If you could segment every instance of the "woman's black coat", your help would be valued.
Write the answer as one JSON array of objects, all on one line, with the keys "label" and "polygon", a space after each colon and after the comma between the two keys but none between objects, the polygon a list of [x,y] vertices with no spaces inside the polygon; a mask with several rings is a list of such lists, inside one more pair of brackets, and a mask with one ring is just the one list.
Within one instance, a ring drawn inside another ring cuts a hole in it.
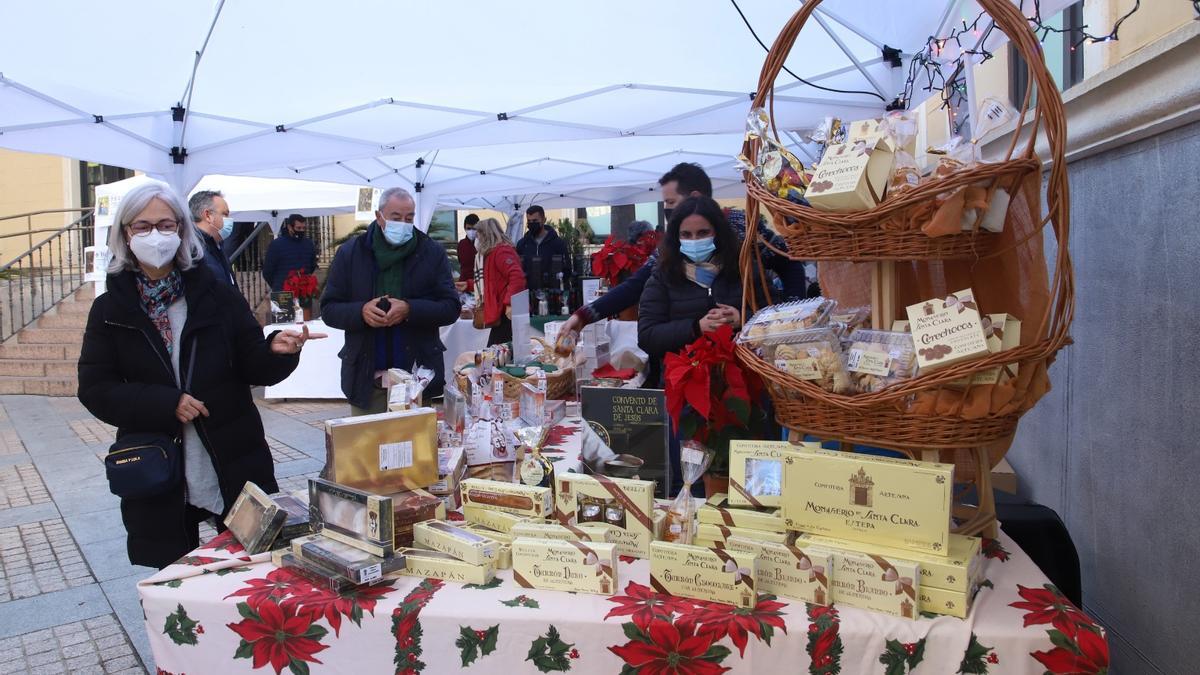
[{"label": "woman's black coat", "polygon": [[[277,384],[297,367],[299,355],[275,355],[242,295],[230,285],[217,283],[202,263],[182,273],[188,316],[179,343],[181,376],[193,371],[188,393],[205,404],[210,416],[197,419],[195,427],[217,470],[226,512],[248,480],[270,493],[278,490],[260,416],[251,396],[250,386]],[[107,292],[96,298],[89,314],[79,365],[79,400],[95,417],[118,428],[117,437],[136,432],[160,432],[181,438],[182,426],[174,414],[183,391],[177,386],[169,355],[158,331],[141,307],[134,272],[128,271],[107,276]],[[185,486],[151,499],[122,499],[121,511],[128,537],[128,551],[131,563],[157,567],[169,564],[196,546],[195,526],[186,522]]]}]

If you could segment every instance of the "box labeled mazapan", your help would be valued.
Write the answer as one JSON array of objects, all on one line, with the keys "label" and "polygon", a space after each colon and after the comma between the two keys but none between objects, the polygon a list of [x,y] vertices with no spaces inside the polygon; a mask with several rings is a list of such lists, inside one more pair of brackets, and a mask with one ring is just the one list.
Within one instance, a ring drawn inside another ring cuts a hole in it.
[{"label": "box labeled mazapan", "polygon": [[731,551],[746,551],[756,558],[756,579],[758,592],[769,593],[792,599],[820,605],[828,605],[830,601],[829,579],[833,568],[832,552],[818,547],[800,547],[733,536],[726,540],[725,549]]},{"label": "box labeled mazapan", "polygon": [[512,545],[513,565],[513,578],[521,587],[611,595],[617,591],[617,552],[615,544],[566,540],[533,539],[520,537],[514,540]]},{"label": "box labeled mazapan", "polygon": [[529,521],[536,522],[546,522],[540,519],[534,519],[484,507],[467,505],[461,509],[465,519],[469,523],[480,525],[499,532],[510,533],[513,527],[518,523]]},{"label": "box labeled mazapan", "polygon": [[578,525],[585,523],[601,523],[616,527],[615,542],[620,554],[643,558],[650,557],[650,544],[655,538],[656,527],[652,517],[655,485],[653,481],[614,478],[568,473],[556,477],[555,514],[560,523]]},{"label": "box labeled mazapan", "polygon": [[757,603],[756,578],[756,562],[753,554],[664,542],[652,542],[650,586],[659,593],[729,604],[739,607],[755,607]]},{"label": "box labeled mazapan", "polygon": [[965,289],[948,295],[941,299],[932,299],[906,308],[920,372],[929,372],[990,353],[978,306],[971,289]]},{"label": "box labeled mazapan", "polygon": [[937,588],[956,592],[965,594],[981,575],[984,564],[980,538],[950,533],[947,554],[923,553],[882,546],[875,544],[827,537],[801,532],[796,539],[796,546],[811,545],[827,548],[834,547],[887,558],[899,558],[908,559],[919,563],[921,588]]},{"label": "box labeled mazapan", "polygon": [[785,524],[792,530],[918,551],[945,555],[948,546],[953,465],[872,456],[863,454],[823,450],[801,449],[791,453],[785,460],[785,481],[787,485],[782,511]]},{"label": "box labeled mazapan", "polygon": [[537,539],[558,540],[563,541],[570,540],[603,543],[614,543],[617,538],[616,527],[607,524],[597,523],[584,523],[577,525],[548,522],[540,522],[528,521],[515,524],[510,533],[511,537],[515,538],[519,537]]},{"label": "box labeled mazapan", "polygon": [[547,518],[554,510],[554,494],[552,488],[471,478],[463,480],[460,484],[463,506],[472,506],[505,512],[520,516],[538,518]]},{"label": "box labeled mazapan", "polygon": [[478,565],[493,564],[497,556],[498,547],[495,541],[442,521],[425,521],[414,525],[413,533],[414,543],[418,546],[448,554],[466,562]]},{"label": "box labeled mazapan", "polygon": [[833,561],[831,584],[833,602],[879,612],[899,617],[912,619],[918,617],[919,587],[918,563],[908,560],[867,555],[845,549],[831,550]]},{"label": "box labeled mazapan", "polygon": [[724,493],[719,493],[708,498],[707,503],[698,508],[698,521],[703,524],[710,524],[773,532],[785,532],[786,528],[780,510],[775,508],[769,509],[731,508]]},{"label": "box labeled mazapan", "polygon": [[753,540],[785,544],[790,544],[794,538],[794,533],[771,532],[706,523],[699,523],[696,536],[701,539],[710,541],[727,542],[730,537],[737,536]]},{"label": "box labeled mazapan", "polygon": [[407,576],[433,578],[465,584],[486,584],[495,577],[496,566],[490,564],[478,565],[462,561],[442,552],[413,548],[397,550],[397,555],[405,555],[406,567],[398,573]]},{"label": "box labeled mazapan", "polygon": [[919,591],[920,605],[920,611],[949,616],[965,619],[970,612],[979,588],[978,583],[972,583],[966,592],[959,592],[943,589],[922,586]]},{"label": "box labeled mazapan", "polygon": [[511,569],[512,565],[511,537],[505,533],[499,532],[477,525],[471,524],[466,524],[463,529],[495,542],[497,543],[497,555],[495,559],[494,564],[497,570]]},{"label": "box labeled mazapan", "polygon": [[327,459],[323,477],[343,485],[381,494],[426,487],[438,481],[438,468],[436,412],[429,407],[410,410],[328,420],[325,424]]},{"label": "box labeled mazapan", "polygon": [[[785,452],[794,450],[796,446],[786,441],[736,440],[730,442],[729,455],[729,492],[727,496],[730,506],[762,508],[779,507],[783,486],[783,470],[782,461]],[[820,448],[819,443],[803,443],[804,447]]]}]

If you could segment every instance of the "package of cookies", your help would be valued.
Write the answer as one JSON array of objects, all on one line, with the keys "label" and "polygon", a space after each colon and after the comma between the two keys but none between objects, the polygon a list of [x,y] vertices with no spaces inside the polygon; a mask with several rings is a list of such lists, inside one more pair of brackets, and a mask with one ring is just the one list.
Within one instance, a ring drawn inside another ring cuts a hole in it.
[{"label": "package of cookies", "polygon": [[868,305],[855,307],[837,308],[829,314],[829,326],[834,329],[840,339],[846,342],[855,330],[869,327],[871,316],[871,307]]},{"label": "package of cookies", "polygon": [[794,301],[766,307],[759,310],[744,326],[738,338],[739,342],[757,347],[769,344],[777,344],[788,341],[787,337],[800,331],[825,325],[828,321],[830,312],[836,307],[836,301],[818,297],[799,301]]},{"label": "package of cookies", "polygon": [[909,333],[860,329],[851,333],[849,346],[846,352],[846,365],[853,390],[859,393],[878,391],[899,381],[913,377],[916,373],[916,361],[912,337]]},{"label": "package of cookies", "polygon": [[849,393],[851,389],[850,375],[847,371],[839,338],[831,327],[823,327],[799,331],[786,336],[787,342],[782,344],[769,344],[762,347],[764,357],[778,369],[802,380],[812,381],[825,390],[836,393]]}]

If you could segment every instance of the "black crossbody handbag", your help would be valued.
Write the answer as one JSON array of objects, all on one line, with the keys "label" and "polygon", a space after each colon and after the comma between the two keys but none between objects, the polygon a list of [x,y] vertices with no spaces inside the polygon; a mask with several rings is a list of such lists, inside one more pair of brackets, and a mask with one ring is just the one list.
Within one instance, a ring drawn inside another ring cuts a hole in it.
[{"label": "black crossbody handbag", "polygon": [[[184,459],[182,438],[159,432],[136,432],[123,435],[110,447],[105,459],[105,469],[111,493],[124,499],[141,499],[161,495],[178,486],[184,478]],[[194,342],[183,391],[189,393],[197,346]]]}]

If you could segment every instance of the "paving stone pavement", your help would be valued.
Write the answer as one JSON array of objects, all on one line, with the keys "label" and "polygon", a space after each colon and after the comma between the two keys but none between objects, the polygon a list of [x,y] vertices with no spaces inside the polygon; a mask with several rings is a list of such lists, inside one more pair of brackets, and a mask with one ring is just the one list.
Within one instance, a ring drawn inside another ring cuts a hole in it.
[{"label": "paving stone pavement", "polygon": [[[155,668],[137,596],[136,583],[156,570],[127,563],[118,499],[109,494],[102,461],[116,429],[92,417],[76,399],[27,396],[0,396],[0,673],[153,673]],[[317,474],[324,459],[323,421],[350,414],[345,402],[258,402],[282,490],[306,489],[308,478]],[[210,540],[217,533],[210,524],[201,524],[201,541]]]}]

